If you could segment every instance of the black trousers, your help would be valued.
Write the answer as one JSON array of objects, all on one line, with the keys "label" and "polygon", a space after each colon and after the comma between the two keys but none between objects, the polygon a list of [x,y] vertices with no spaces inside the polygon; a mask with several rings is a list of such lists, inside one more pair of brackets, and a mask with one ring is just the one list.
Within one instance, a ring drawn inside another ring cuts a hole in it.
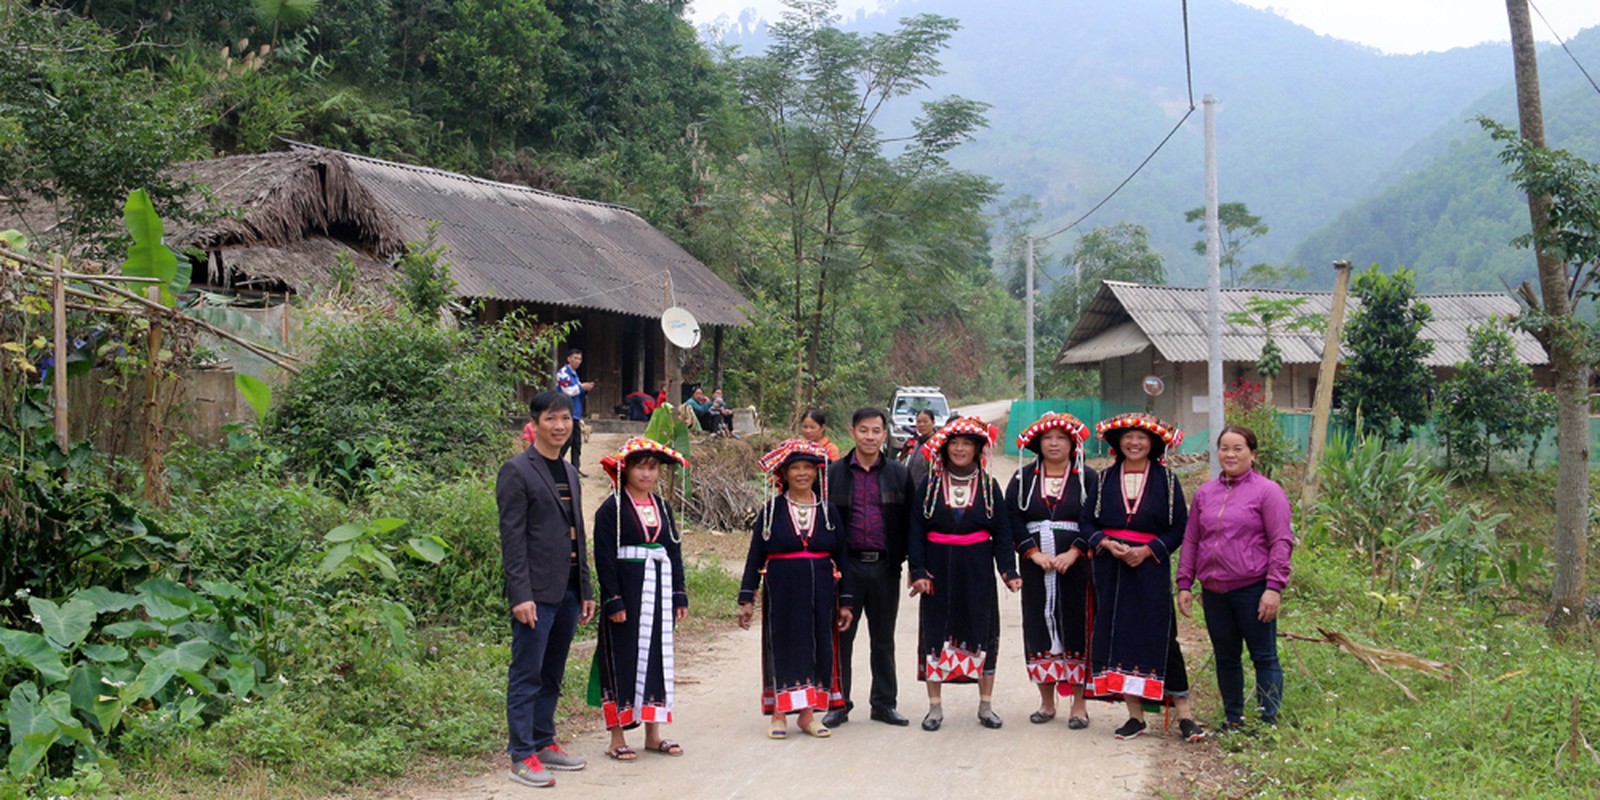
[{"label": "black trousers", "polygon": [[846,557],[845,569],[854,585],[860,611],[849,627],[839,635],[839,664],[841,687],[847,709],[851,708],[853,645],[862,620],[866,619],[870,644],[871,683],[870,702],[873,709],[892,709],[896,707],[898,690],[894,659],[895,630],[901,591],[900,582],[900,565],[880,556],[876,562],[862,562],[856,554]]},{"label": "black trousers", "polygon": [[576,467],[580,467],[580,461],[582,445],[582,430],[580,421],[574,417],[572,433],[558,455],[558,460],[566,456],[569,450],[571,454],[571,463]]}]

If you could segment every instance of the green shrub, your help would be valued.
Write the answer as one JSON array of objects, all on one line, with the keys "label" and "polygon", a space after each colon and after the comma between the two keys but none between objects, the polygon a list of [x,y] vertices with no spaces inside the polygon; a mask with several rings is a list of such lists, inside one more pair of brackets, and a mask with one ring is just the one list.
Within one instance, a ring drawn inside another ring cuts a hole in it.
[{"label": "green shrub", "polygon": [[506,416],[513,411],[514,388],[533,379],[532,373],[567,329],[558,325],[537,331],[527,319],[516,314],[494,324],[471,329],[446,329],[404,311],[392,316],[372,314],[353,320],[322,319],[309,328],[315,356],[280,392],[267,431],[268,443],[288,454],[288,466],[349,489],[364,489],[400,463],[432,475],[446,476],[493,459],[504,450]]}]

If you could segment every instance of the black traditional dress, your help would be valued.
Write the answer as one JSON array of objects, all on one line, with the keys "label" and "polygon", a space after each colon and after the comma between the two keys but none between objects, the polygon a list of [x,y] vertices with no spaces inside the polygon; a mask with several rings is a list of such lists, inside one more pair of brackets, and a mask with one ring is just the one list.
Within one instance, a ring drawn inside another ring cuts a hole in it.
[{"label": "black traditional dress", "polygon": [[844,562],[846,539],[837,510],[828,503],[801,506],[780,495],[757,514],[738,599],[740,603],[754,602],[758,588],[761,593],[762,667],[763,679],[762,712],[767,715],[844,706],[838,680],[834,624],[838,607],[854,607],[854,600],[838,578]]},{"label": "black traditional dress", "polygon": [[[980,470],[967,489],[944,473],[923,482],[912,514],[908,556],[912,580],[931,579],[933,592],[921,595],[918,655],[918,680],[945,683],[968,683],[995,672],[1000,628],[997,586],[991,570],[997,570],[1005,581],[1018,578],[1009,517],[997,480]],[[932,503],[932,516],[925,512]]]},{"label": "black traditional dress", "polygon": [[[681,536],[669,505],[655,494],[642,503],[623,492],[620,521],[616,494],[608,498],[595,514],[594,553],[602,604],[594,666],[600,690],[599,703],[607,727],[633,728],[640,723],[671,723],[674,697],[674,646],[675,610],[688,605],[680,543]],[[627,613],[623,623],[611,622],[610,616],[622,610]]]},{"label": "black traditional dress", "polygon": [[[1073,687],[1085,685],[1088,675],[1089,649],[1093,621],[1094,597],[1087,537],[1079,531],[1083,497],[1093,498],[1098,491],[1098,475],[1085,466],[1081,475],[1071,465],[1063,476],[1040,477],[1038,462],[1024,465],[1011,480],[1006,495],[1023,584],[1021,591],[1023,641],[1029,679],[1038,684],[1056,683],[1064,695]],[[1066,552],[1068,548],[1077,548],[1083,556],[1064,574],[1042,569],[1028,558],[1035,549],[1051,557]]]},{"label": "black traditional dress", "polygon": [[1107,536],[1130,545],[1148,545],[1153,553],[1135,569],[1102,551],[1092,561],[1097,604],[1092,638],[1090,694],[1099,697],[1134,696],[1153,701],[1186,696],[1189,686],[1176,635],[1171,572],[1187,521],[1187,509],[1180,484],[1165,465],[1150,461],[1136,491],[1125,493],[1126,477],[1121,461],[1101,474],[1099,491],[1082,516],[1082,530],[1092,551]]}]

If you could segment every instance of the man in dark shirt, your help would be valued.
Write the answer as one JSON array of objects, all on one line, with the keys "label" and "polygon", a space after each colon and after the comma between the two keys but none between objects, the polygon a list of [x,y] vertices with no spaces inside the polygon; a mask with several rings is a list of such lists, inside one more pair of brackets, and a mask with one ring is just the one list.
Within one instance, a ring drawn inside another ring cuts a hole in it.
[{"label": "man in dark shirt", "polygon": [[579,477],[575,467],[560,459],[562,445],[573,432],[572,400],[559,390],[536,394],[530,404],[534,437],[531,447],[504,463],[497,478],[496,490],[506,592],[511,611],[513,633],[507,693],[508,751],[512,759],[511,780],[534,786],[554,785],[550,770],[578,770],[586,765],[585,759],[565,753],[556,741],[554,718],[569,650],[577,626],[588,623],[596,611],[587,563]]},{"label": "man in dark shirt", "polygon": [[863,617],[868,621],[872,683],[870,697],[872,719],[903,727],[909,721],[897,711],[897,684],[894,662],[894,640],[900,593],[900,572],[907,553],[908,529],[913,502],[911,481],[907,468],[882,452],[888,431],[887,413],[880,408],[861,408],[853,414],[851,432],[856,447],[828,468],[828,498],[839,509],[847,536],[846,580],[856,586],[861,612],[839,636],[841,686],[847,705],[826,715],[824,725],[831,728],[847,722],[851,703],[853,642]]}]

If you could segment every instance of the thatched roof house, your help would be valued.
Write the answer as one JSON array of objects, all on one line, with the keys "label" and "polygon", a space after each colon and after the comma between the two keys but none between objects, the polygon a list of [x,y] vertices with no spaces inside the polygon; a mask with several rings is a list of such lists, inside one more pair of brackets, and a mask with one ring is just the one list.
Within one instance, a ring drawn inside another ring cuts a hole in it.
[{"label": "thatched roof house", "polygon": [[192,248],[206,253],[206,264],[195,268],[195,283],[218,287],[271,292],[305,292],[332,284],[339,255],[344,253],[364,286],[379,287],[393,278],[395,260],[434,223],[460,299],[483,300],[484,318],[494,319],[523,306],[543,321],[580,323],[568,344],[585,349],[584,377],[599,383],[589,407],[606,412],[631,390],[653,391],[667,380],[666,345],[658,323],[668,301],[688,309],[712,334],[718,372],[723,329],[745,324],[746,300],[713,272],[630,209],[424,167],[389,162],[291,142],[290,150],[183,163],[172,168],[177,178],[195,187],[185,200],[188,213],[168,220],[168,243],[178,250]]}]

